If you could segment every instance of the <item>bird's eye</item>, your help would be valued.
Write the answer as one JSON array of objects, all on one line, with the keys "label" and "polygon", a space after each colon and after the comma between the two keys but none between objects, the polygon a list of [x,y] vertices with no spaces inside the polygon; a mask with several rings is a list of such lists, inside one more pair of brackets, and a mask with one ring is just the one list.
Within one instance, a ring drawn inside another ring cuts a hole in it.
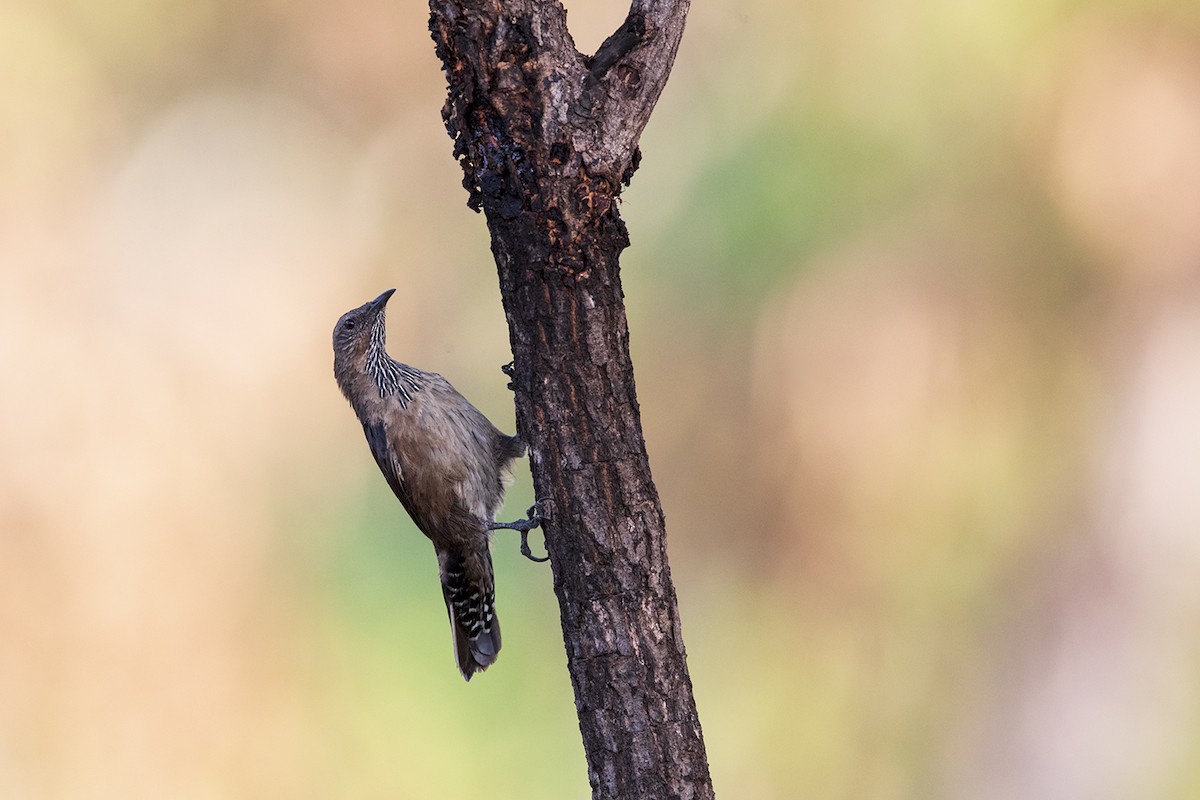
[{"label": "bird's eye", "polygon": [[343,322],[343,329],[349,331],[353,331],[356,327],[356,321],[353,319],[348,319]]}]

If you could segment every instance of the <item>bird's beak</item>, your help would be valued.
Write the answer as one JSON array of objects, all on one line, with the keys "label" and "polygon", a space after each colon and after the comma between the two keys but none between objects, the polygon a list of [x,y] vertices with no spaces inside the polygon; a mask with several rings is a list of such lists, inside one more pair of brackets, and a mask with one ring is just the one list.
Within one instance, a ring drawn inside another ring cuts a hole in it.
[{"label": "bird's beak", "polygon": [[372,310],[377,312],[382,310],[391,296],[397,291],[393,288],[384,292],[375,299],[369,303]]}]

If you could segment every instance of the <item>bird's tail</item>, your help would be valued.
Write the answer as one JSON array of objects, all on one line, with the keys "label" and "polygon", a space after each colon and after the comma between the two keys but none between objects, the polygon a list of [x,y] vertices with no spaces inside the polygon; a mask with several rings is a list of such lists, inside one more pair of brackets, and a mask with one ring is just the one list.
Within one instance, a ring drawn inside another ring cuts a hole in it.
[{"label": "bird's tail", "polygon": [[494,605],[494,590],[490,555],[485,548],[480,554],[467,554],[444,552],[439,554],[442,589],[453,633],[456,663],[463,677],[469,681],[475,672],[484,670],[496,660],[501,646],[500,628]]}]

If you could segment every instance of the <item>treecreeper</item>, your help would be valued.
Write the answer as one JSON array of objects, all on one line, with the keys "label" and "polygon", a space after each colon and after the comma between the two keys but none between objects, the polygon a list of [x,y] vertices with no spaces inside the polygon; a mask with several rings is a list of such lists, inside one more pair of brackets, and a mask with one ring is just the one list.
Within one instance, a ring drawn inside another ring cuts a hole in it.
[{"label": "treecreeper", "polygon": [[492,529],[507,528],[522,532],[521,553],[535,561],[526,541],[528,531],[542,521],[538,503],[528,511],[528,519],[499,524],[494,518],[501,506],[512,462],[525,454],[525,443],[517,436],[505,435],[443,377],[394,360],[386,351],[386,305],[395,290],[390,288],[375,299],[343,314],[333,330],[334,372],[338,385],[360,420],[371,452],[389,486],[421,532],[431,540],[438,560],[441,585],[453,635],[455,660],[465,680],[495,663],[501,647],[500,626],[495,607],[494,573],[489,546]]}]

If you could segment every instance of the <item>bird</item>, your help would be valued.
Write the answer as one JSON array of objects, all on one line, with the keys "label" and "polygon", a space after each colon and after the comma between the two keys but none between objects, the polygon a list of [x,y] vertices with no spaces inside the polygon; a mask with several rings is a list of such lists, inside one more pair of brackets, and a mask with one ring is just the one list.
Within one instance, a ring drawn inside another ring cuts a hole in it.
[{"label": "bird", "polygon": [[437,558],[442,591],[453,634],[455,661],[465,680],[494,664],[501,647],[501,630],[495,607],[494,573],[489,546],[491,531],[502,527],[522,531],[522,554],[536,562],[548,559],[533,556],[526,539],[529,530],[542,522],[540,503],[530,508],[525,519],[506,524],[493,520],[502,503],[512,464],[525,453],[526,444],[518,435],[505,435],[441,375],[396,361],[386,353],[386,304],[396,290],[391,288],[370,301],[341,315],[333,330],[334,376],[362,426],[371,452],[387,483],[419,530],[432,542]]}]

